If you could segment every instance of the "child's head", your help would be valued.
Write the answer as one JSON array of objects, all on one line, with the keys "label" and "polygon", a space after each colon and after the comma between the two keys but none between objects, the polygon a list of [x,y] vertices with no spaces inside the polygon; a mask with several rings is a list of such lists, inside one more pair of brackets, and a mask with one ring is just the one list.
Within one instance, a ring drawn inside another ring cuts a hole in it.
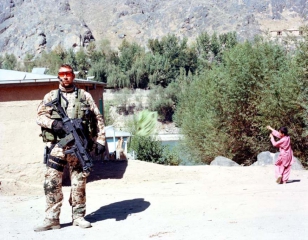
[{"label": "child's head", "polygon": [[278,131],[281,132],[279,133],[285,135],[283,136],[288,136],[288,131],[287,127],[280,127]]}]

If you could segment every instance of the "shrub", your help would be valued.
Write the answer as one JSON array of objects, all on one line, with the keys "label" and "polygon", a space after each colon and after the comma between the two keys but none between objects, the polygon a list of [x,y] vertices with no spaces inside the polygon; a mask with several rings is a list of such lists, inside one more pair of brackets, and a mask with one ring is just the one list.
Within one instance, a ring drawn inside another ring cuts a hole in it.
[{"label": "shrub", "polygon": [[271,43],[259,41],[252,43],[247,42],[237,45],[222,55],[222,64],[215,66],[210,70],[197,76],[180,98],[175,117],[176,122],[180,126],[185,137],[185,141],[191,150],[191,155],[205,163],[211,162],[218,154],[230,158],[240,164],[249,164],[255,160],[258,152],[271,149],[266,125],[271,125],[276,128],[284,125],[289,127],[291,133],[296,133],[293,139],[294,150],[297,151],[297,142],[302,140],[301,131],[303,118],[299,111],[298,97],[301,91],[300,89],[298,69],[294,63],[281,46]]},{"label": "shrub", "polygon": [[129,149],[131,151],[135,151],[139,160],[149,162],[160,164],[169,165],[179,165],[180,162],[176,154],[171,151],[165,146],[163,146],[161,142],[154,139],[153,137],[149,136],[146,137],[142,136],[133,136],[130,144]]}]

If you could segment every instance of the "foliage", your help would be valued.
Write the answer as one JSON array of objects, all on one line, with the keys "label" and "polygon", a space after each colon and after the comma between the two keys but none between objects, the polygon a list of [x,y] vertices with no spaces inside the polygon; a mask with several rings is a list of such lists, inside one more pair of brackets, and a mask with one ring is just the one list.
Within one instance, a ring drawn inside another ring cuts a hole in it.
[{"label": "foliage", "polygon": [[[194,81],[189,86],[186,93],[182,94],[177,109],[175,118],[185,135],[186,143],[190,148],[194,158],[201,158],[202,162],[208,163],[213,160],[215,156],[220,155],[230,158],[239,163],[248,164],[255,160],[256,156],[259,152],[270,148],[268,137],[265,126],[270,124],[277,128],[283,125],[288,126],[292,133],[297,129],[302,121],[302,116],[298,115],[297,97],[300,91],[298,84],[298,77],[297,68],[291,58],[286,55],[284,50],[281,46],[267,42],[260,41],[252,43],[247,42],[237,45],[224,53],[221,58],[222,64],[218,66],[213,66],[212,70],[195,77]],[[293,147],[297,149],[296,142]],[[295,138],[294,142],[300,140]]]},{"label": "foliage", "polygon": [[8,54],[6,53],[3,58],[1,66],[4,69],[11,70],[15,70],[13,69],[17,68],[17,59],[14,54]]},{"label": "foliage", "polygon": [[135,43],[130,43],[125,40],[124,40],[119,48],[119,52],[120,52],[119,56],[118,63],[117,65],[113,66],[108,77],[108,83],[112,85],[112,86],[121,87],[132,87],[136,88],[139,84],[136,78],[138,76],[134,67],[134,65],[137,59],[144,55],[144,49]]},{"label": "foliage", "polygon": [[[209,163],[215,156],[220,155],[231,158],[239,163],[248,165],[256,159],[256,155],[261,151],[267,150],[276,151],[271,146],[265,126],[270,125],[276,129],[283,125],[288,127],[291,135],[293,149],[296,156],[303,160],[308,153],[307,143],[308,127],[308,30],[304,28],[304,36],[296,44],[294,39],[286,41],[287,45],[266,41],[260,37],[250,42],[239,43],[235,32],[220,34],[215,33],[211,35],[205,32],[199,35],[193,43],[189,46],[186,38],[181,39],[174,35],[168,35],[160,39],[152,39],[148,41],[149,52],[136,43],[124,40],[118,50],[112,50],[108,41],[104,40],[98,43],[91,42],[86,49],[82,49],[77,52],[73,49],[65,50],[60,45],[49,53],[43,52],[40,56],[26,55],[23,61],[23,69],[30,71],[34,66],[49,68],[49,74],[56,74],[60,65],[65,62],[71,64],[75,70],[81,73],[76,77],[85,78],[90,75],[95,77],[95,81],[102,81],[107,83],[109,87],[126,89],[128,95],[131,88],[151,88],[149,110],[157,112],[161,121],[175,121],[185,136],[185,147],[195,162]],[[19,69],[20,67],[16,57],[12,54],[6,54],[0,57],[1,68],[8,69]],[[123,91],[117,100],[126,115],[134,112],[127,99],[127,95]],[[136,118],[133,123],[135,134],[138,130]],[[153,145],[155,152],[162,149]],[[162,157],[154,158],[159,162]]]},{"label": "foliage", "polygon": [[149,76],[151,83],[159,84],[165,87],[167,86],[177,78],[180,73],[180,69],[182,68],[186,70],[187,75],[189,71],[194,72],[197,67],[197,57],[195,49],[190,49],[187,45],[187,39],[185,38],[181,40],[174,35],[168,35],[159,40],[151,40],[148,42],[148,46],[154,56],[153,61],[155,64],[151,71]]},{"label": "foliage", "polygon": [[147,111],[140,112],[139,116],[134,116],[131,121],[126,122],[126,128],[131,132],[132,136],[131,140],[128,147],[129,151],[135,151],[139,160],[144,161],[167,165],[179,165],[181,161],[177,152],[169,150],[167,146],[163,146],[160,141],[155,140],[155,136],[151,135],[155,130],[157,120],[156,119],[157,117],[155,113]]},{"label": "foliage", "polygon": [[78,77],[81,78],[85,79],[87,78],[87,74],[90,67],[91,66],[90,61],[88,57],[86,52],[82,49],[76,53],[76,68],[77,68],[79,72]]},{"label": "foliage", "polygon": [[129,149],[129,150],[134,151],[135,151],[139,160],[144,161],[160,164],[169,165],[179,165],[180,161],[177,155],[169,150],[168,150],[166,146],[163,146],[161,142],[156,140],[151,136],[139,136],[135,135],[137,136],[133,136]]},{"label": "foliage", "polygon": [[111,103],[107,101],[106,101],[104,105],[104,111],[103,116],[105,124],[105,126],[108,126],[113,124],[114,122],[114,120],[110,114]]},{"label": "foliage", "polygon": [[34,55],[32,54],[27,53],[23,61],[24,69],[27,72],[31,72],[32,70],[35,66],[34,59]]},{"label": "foliage", "polygon": [[157,117],[157,113],[155,112],[151,112],[147,110],[142,110],[144,111],[139,112],[137,119],[137,130],[135,134],[139,136],[149,136],[154,133],[154,132],[156,129]]},{"label": "foliage", "polygon": [[152,111],[158,111],[159,119],[164,122],[169,122],[173,121],[173,117],[174,111],[179,100],[179,96],[181,93],[186,91],[186,88],[193,78],[190,72],[187,77],[184,68],[180,68],[180,73],[176,80],[171,82],[167,87],[163,87],[160,85],[154,86],[156,85],[151,85],[151,90],[148,96],[149,108]]},{"label": "foliage", "polygon": [[78,69],[77,64],[76,55],[73,49],[69,49],[65,55],[64,63],[65,61],[65,63],[70,65],[73,69],[77,71]]},{"label": "foliage", "polygon": [[109,67],[107,62],[105,58],[101,58],[98,62],[94,62],[91,67],[88,74],[90,75],[88,76],[94,76],[94,80],[107,83],[108,67]]},{"label": "foliage", "polygon": [[[188,46],[186,38],[181,39],[174,35],[169,35],[165,36],[160,40],[149,40],[148,45],[150,52],[146,52],[144,48],[134,42],[123,41],[117,51],[111,49],[109,40],[103,40],[97,43],[92,41],[84,48],[77,50],[73,48],[66,50],[60,44],[48,53],[44,51],[38,56],[27,55],[23,61],[23,68],[27,71],[31,71],[33,67],[43,67],[47,68],[49,74],[56,74],[60,65],[64,63],[70,64],[74,70],[79,72],[76,77],[85,79],[89,76],[94,76],[94,80],[107,83],[109,87],[120,88],[126,87],[133,88],[148,88],[150,84],[159,85],[166,87],[170,84],[176,82],[183,70],[186,76],[190,74],[194,75],[210,67],[209,62],[216,58],[220,59],[221,53],[226,49],[233,47],[236,43],[236,35],[232,33],[228,33],[220,35],[211,35],[204,33],[197,40],[197,44]],[[2,68],[18,69],[18,65],[10,60],[6,57],[6,61],[2,60]]]},{"label": "foliage", "polygon": [[59,65],[60,67],[62,63],[63,65],[63,60],[60,55],[58,55],[56,51],[51,51],[50,53],[44,52],[36,59],[35,60],[35,64],[36,66],[48,68],[48,74],[52,74],[57,75],[59,69]]},{"label": "foliage", "polygon": [[308,150],[307,146],[308,144],[307,140],[308,132],[308,27],[303,27],[303,39],[297,43],[297,46],[294,59],[294,65],[298,66],[297,84],[299,89],[297,101],[295,103],[297,107],[297,112],[296,116],[301,117],[302,121],[297,122],[296,126],[294,126],[293,131],[296,135],[295,136],[299,138],[295,143],[295,154],[297,150],[298,151],[297,155],[299,156],[302,155],[302,159],[306,159],[303,162],[305,166],[308,166],[307,161]]},{"label": "foliage", "polygon": [[235,32],[230,32],[219,35],[215,33],[211,36],[206,32],[202,32],[196,39],[195,47],[196,51],[197,59],[197,64],[196,64],[198,72],[200,73],[207,70],[211,68],[210,66],[214,63],[220,63],[222,59],[223,52],[227,51],[232,48],[236,46],[238,42],[237,37]]},{"label": "foliage", "polygon": [[219,85],[220,75],[220,71],[212,71],[205,75],[200,76],[192,81],[190,85],[188,85],[186,91],[182,92],[179,98],[179,103],[176,109],[174,120],[180,128],[185,137],[184,142],[187,149],[189,149],[192,160],[196,162],[202,162],[207,163],[212,160],[213,156],[222,155],[230,158],[230,155],[226,143],[227,136],[222,131],[219,135],[219,121],[220,115],[218,110],[217,112],[217,107],[219,107],[219,90],[216,90]]},{"label": "foliage", "polygon": [[161,121],[172,121],[172,117],[174,112],[174,109],[175,105],[173,99],[172,101],[173,94],[171,91],[167,91],[174,85],[168,85],[171,87],[167,88],[162,88],[164,87],[157,85],[159,86],[153,86],[148,96],[149,108],[152,111],[157,111],[157,112]]}]

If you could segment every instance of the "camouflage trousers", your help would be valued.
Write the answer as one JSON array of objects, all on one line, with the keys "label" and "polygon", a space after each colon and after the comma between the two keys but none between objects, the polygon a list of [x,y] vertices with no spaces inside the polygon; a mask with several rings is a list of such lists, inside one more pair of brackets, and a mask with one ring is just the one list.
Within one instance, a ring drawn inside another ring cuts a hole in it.
[{"label": "camouflage trousers", "polygon": [[[71,190],[70,195],[69,202],[72,207],[72,218],[73,220],[80,217],[84,217],[86,212],[86,176],[84,176],[81,165],[80,165],[78,160],[75,156],[69,155],[64,155],[64,149],[59,148],[56,144],[51,151],[50,156],[56,157],[67,162],[69,169],[71,181]],[[46,214],[45,219],[59,219],[63,199],[62,184],[62,180],[63,172],[57,170],[53,168],[47,166],[45,177],[44,188],[46,199],[46,207],[45,212]],[[53,161],[50,158],[49,161]],[[51,147],[54,145],[50,145]]]}]

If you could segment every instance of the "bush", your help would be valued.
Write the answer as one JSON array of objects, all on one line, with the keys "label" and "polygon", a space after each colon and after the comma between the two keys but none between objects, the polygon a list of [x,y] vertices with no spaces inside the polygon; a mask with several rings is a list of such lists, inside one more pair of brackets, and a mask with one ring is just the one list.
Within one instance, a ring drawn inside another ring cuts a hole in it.
[{"label": "bush", "polygon": [[106,101],[104,105],[104,114],[103,112],[104,116],[105,126],[112,125],[114,122],[114,120],[110,114],[111,103],[107,101]]},{"label": "bush", "polygon": [[300,89],[298,69],[290,57],[282,47],[276,44],[260,41],[255,42],[239,44],[222,55],[222,63],[218,66],[213,66],[212,70],[203,73],[195,78],[180,99],[175,116],[176,123],[180,126],[185,137],[185,141],[191,150],[191,155],[205,163],[211,162],[216,156],[221,155],[229,158],[240,164],[244,163],[248,165],[253,162],[260,151],[271,150],[271,145],[268,138],[269,132],[265,129],[266,125],[271,125],[276,128],[286,125],[290,130],[295,152],[298,148],[297,142],[302,142],[303,137],[301,133],[303,118],[300,112],[298,97],[301,91]]},{"label": "bush", "polygon": [[163,146],[161,142],[156,140],[152,137],[151,136],[147,137],[139,136],[133,136],[129,147],[129,151],[135,151],[139,160],[149,162],[166,165],[179,165],[180,162],[176,154],[171,151],[165,146]]}]

